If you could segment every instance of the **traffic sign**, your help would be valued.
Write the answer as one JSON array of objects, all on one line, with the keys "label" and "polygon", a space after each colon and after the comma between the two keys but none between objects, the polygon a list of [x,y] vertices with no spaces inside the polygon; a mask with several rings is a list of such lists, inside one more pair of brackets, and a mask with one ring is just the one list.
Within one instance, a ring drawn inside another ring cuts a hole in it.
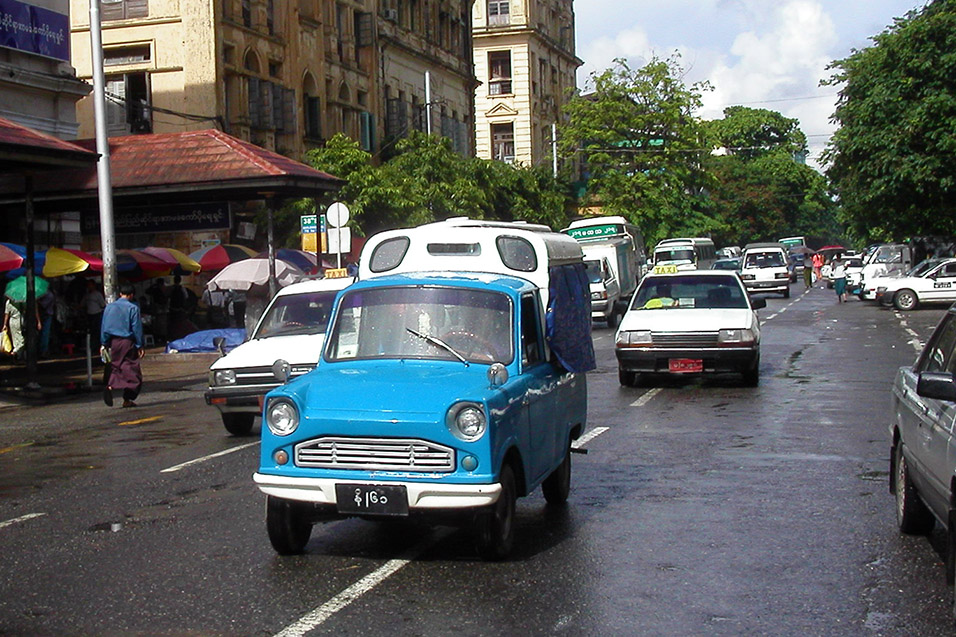
[{"label": "traffic sign", "polygon": [[344,203],[336,202],[331,204],[326,212],[326,216],[329,224],[332,227],[343,227],[349,221],[349,209]]}]

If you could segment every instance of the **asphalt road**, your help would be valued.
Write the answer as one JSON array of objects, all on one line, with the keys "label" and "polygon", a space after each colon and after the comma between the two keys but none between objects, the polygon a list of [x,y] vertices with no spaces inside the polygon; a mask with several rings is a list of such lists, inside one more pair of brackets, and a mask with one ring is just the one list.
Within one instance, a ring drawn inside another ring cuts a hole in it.
[{"label": "asphalt road", "polygon": [[480,562],[467,532],[458,529],[347,520],[316,527],[305,555],[281,559],[270,548],[264,526],[264,498],[250,480],[258,460],[257,438],[233,438],[222,429],[216,412],[203,404],[201,384],[145,393],[137,410],[108,409],[93,395],[76,397],[66,404],[0,410],[0,634],[85,635],[515,635],[952,635],[952,590],[943,582],[942,534],[913,538],[899,535],[887,486],[889,388],[897,366],[911,363],[942,312],[927,308],[903,315],[855,300],[839,305],[832,291],[795,285],[793,299],[769,298],[763,321],[761,386],[745,389],[733,378],[680,382],[666,380],[641,389],[619,387],[611,330],[596,325],[594,335],[599,367],[589,375],[589,454],[573,456],[572,492],[566,511],[548,511],[539,492],[519,502],[516,548],[507,562]]}]

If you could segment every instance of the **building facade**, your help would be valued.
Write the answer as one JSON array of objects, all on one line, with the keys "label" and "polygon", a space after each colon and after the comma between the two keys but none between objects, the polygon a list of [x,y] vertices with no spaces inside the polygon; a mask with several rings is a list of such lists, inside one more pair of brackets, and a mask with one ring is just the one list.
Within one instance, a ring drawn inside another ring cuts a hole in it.
[{"label": "building facade", "polygon": [[[470,3],[466,0],[100,0],[109,135],[187,131],[215,127],[237,137],[297,159],[339,132],[359,141],[364,149],[377,154],[413,129],[426,129],[425,113],[431,110],[434,133],[446,131],[462,154],[474,153],[474,113],[472,104],[475,82],[471,53]],[[93,77],[87,0],[72,0],[72,52],[80,78]],[[78,103],[79,136],[92,137],[94,133],[92,99]],[[432,107],[426,109],[425,71],[431,76]]]},{"label": "building facade", "polygon": [[560,127],[563,107],[576,85],[576,70],[582,63],[575,53],[573,0],[475,0],[472,14],[476,78],[481,82],[475,93],[476,128],[476,148],[478,157],[517,163],[530,166],[548,164],[552,161],[552,131],[555,124]]}]

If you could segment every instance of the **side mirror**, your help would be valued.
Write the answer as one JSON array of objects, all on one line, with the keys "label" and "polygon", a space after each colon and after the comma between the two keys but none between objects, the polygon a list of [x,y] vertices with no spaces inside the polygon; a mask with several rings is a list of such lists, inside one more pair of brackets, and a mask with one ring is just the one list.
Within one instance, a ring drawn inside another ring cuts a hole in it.
[{"label": "side mirror", "polygon": [[751,301],[752,308],[755,310],[765,308],[767,304],[766,299],[762,297],[757,298],[752,298]]},{"label": "side mirror", "polygon": [[952,402],[956,402],[956,379],[952,373],[936,372],[921,372],[918,377],[917,386],[917,394],[922,397]]},{"label": "side mirror", "polygon": [[222,336],[213,338],[213,345],[215,349],[219,352],[220,356],[226,355],[225,348],[226,339]]},{"label": "side mirror", "polygon": [[286,383],[291,375],[291,368],[289,363],[282,359],[277,359],[272,366],[272,372],[275,378],[281,383]]}]

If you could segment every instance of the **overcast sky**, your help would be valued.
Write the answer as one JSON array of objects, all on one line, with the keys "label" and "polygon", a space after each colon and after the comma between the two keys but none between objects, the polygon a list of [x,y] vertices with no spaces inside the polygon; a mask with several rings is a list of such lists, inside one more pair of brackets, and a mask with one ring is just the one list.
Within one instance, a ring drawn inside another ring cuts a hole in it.
[{"label": "overcast sky", "polygon": [[819,87],[820,80],[830,76],[825,66],[873,43],[870,38],[886,29],[896,18],[925,5],[925,0],[579,0],[575,2],[577,54],[584,62],[578,73],[578,88],[589,89],[589,76],[610,67],[614,58],[625,58],[635,70],[655,55],[664,59],[679,51],[688,84],[707,79],[715,90],[703,94],[704,108],[699,114],[706,119],[720,119],[724,107],[737,104],[774,110],[799,120],[810,145],[809,163],[814,166],[835,126],[828,121],[834,110],[836,87]]}]

